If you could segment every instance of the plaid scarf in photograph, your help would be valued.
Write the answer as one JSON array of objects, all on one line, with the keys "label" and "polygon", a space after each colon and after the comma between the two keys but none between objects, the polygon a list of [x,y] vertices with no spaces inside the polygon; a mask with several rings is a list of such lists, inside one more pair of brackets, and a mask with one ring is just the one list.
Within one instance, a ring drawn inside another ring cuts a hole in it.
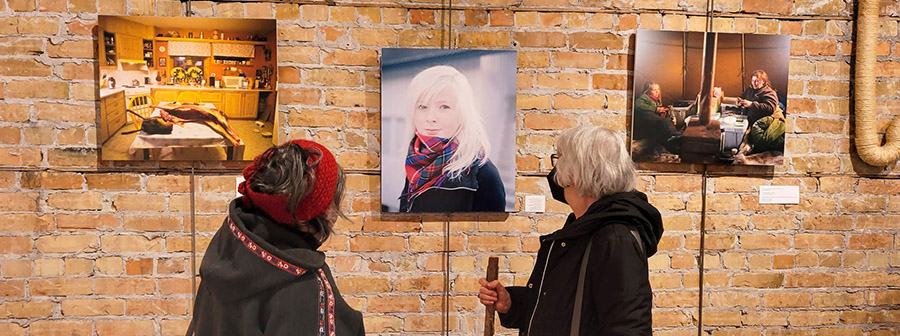
[{"label": "plaid scarf in photograph", "polygon": [[409,183],[408,189],[404,192],[402,196],[410,200],[432,187],[440,187],[447,178],[447,174],[442,169],[447,165],[458,146],[457,142],[451,139],[425,136],[417,133],[411,141],[405,165],[406,176]]}]

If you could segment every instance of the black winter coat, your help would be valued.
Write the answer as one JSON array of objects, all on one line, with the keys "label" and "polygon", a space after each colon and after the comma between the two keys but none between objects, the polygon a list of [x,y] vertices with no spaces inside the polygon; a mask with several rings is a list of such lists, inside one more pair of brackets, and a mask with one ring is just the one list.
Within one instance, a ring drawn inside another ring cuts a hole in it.
[{"label": "black winter coat", "polygon": [[[240,198],[230,204],[229,215],[210,243],[200,267],[201,282],[197,294],[192,321],[197,336],[228,335],[260,336],[265,335],[320,335],[320,327],[328,335],[329,326],[334,326],[336,336],[356,336],[365,334],[361,314],[350,307],[341,297],[322,252],[316,251],[320,243],[309,234],[276,223],[264,215],[244,211],[240,206]],[[328,317],[333,317],[333,324],[328,321]]]},{"label": "black winter coat", "polygon": [[[657,244],[663,232],[661,216],[642,193],[636,191],[609,195],[593,203],[582,217],[576,219],[572,213],[563,228],[551,234],[542,237],[535,267],[526,286],[507,286],[512,301],[510,309],[506,314],[500,314],[501,325],[508,328],[518,328],[521,335],[537,336],[541,335],[566,336],[570,334],[573,309],[582,259],[589,239],[593,239],[585,280],[580,335],[651,335],[652,318],[651,314],[652,300],[647,261],[657,250]],[[631,227],[639,233],[644,247],[644,252],[632,233]]]},{"label": "black winter coat", "polygon": [[[465,175],[450,180],[444,185],[453,185],[458,179],[475,179],[477,188],[473,189],[465,187],[440,187],[432,188],[415,197],[411,202],[407,202],[405,197],[400,197],[400,212],[504,212],[506,205],[506,196],[505,189],[496,167],[489,159],[484,165],[472,167],[475,176]],[[407,190],[410,182],[406,180],[403,190]]]}]

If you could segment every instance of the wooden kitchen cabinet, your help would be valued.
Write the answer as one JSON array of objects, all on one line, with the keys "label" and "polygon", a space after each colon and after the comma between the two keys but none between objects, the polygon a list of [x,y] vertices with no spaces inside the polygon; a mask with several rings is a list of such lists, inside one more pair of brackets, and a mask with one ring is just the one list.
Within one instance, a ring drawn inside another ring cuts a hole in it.
[{"label": "wooden kitchen cabinet", "polygon": [[238,92],[226,92],[224,95],[224,107],[223,112],[227,117],[237,119],[255,119],[257,116],[259,93],[252,91],[240,91]]},{"label": "wooden kitchen cabinet", "polygon": [[240,92],[224,92],[224,102],[222,111],[227,117],[232,118],[237,118],[243,113],[241,112],[242,106],[242,102],[241,102],[243,94]]},{"label": "wooden kitchen cabinet", "polygon": [[246,119],[256,119],[258,114],[259,94],[258,92],[244,92],[242,99],[242,108],[241,110],[242,114],[235,118]]},{"label": "wooden kitchen cabinet", "polygon": [[214,105],[218,110],[222,110],[224,106],[223,99],[223,93],[214,91],[200,91],[201,101],[204,103],[210,103]]},{"label": "wooden kitchen cabinet", "polygon": [[152,89],[151,92],[153,99],[154,104],[159,104],[163,102],[174,102],[177,98],[179,91],[172,89]]},{"label": "wooden kitchen cabinet", "polygon": [[154,39],[154,27],[149,25],[145,25],[135,22],[126,20],[116,17],[107,17],[100,23],[104,28],[104,30],[111,32],[129,35],[144,39]]},{"label": "wooden kitchen cabinet", "polygon": [[209,103],[214,106],[230,119],[253,119],[257,118],[258,112],[259,92],[255,91],[229,90],[203,89],[176,89],[152,89],[151,94],[155,103],[168,102],[174,102],[179,94],[183,92],[195,92],[200,95],[202,103]]},{"label": "wooden kitchen cabinet", "polygon": [[101,121],[99,130],[99,141],[101,144],[105,142],[110,138],[125,124],[126,118],[126,106],[124,94],[124,91],[120,91],[113,94],[103,97],[100,104],[101,110]]},{"label": "wooden kitchen cabinet", "polygon": [[121,60],[143,60],[143,40],[139,37],[118,33],[116,35],[116,45],[118,52],[118,58]]}]

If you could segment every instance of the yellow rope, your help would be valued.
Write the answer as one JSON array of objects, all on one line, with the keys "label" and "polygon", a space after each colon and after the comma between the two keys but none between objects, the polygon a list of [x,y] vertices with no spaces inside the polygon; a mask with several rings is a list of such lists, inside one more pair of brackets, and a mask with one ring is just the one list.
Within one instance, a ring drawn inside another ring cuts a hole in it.
[{"label": "yellow rope", "polygon": [[858,5],[856,57],[854,85],[856,146],[860,159],[873,166],[885,166],[900,159],[900,118],[893,118],[885,134],[886,143],[882,146],[876,127],[875,84],[876,46],[878,28],[879,0],[861,0]]}]

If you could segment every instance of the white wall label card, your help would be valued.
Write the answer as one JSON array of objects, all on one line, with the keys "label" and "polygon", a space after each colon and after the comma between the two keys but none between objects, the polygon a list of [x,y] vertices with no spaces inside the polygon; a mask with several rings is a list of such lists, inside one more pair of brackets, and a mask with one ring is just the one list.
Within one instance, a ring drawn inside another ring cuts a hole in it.
[{"label": "white wall label card", "polygon": [[760,186],[759,193],[759,204],[799,204],[799,186]]},{"label": "white wall label card", "polygon": [[545,206],[546,200],[545,196],[541,195],[529,195],[525,197],[525,212],[534,212],[541,213],[545,212]]},{"label": "white wall label card", "polygon": [[235,191],[235,197],[240,197],[241,195],[238,191],[240,184],[245,180],[243,176],[236,178]]}]

